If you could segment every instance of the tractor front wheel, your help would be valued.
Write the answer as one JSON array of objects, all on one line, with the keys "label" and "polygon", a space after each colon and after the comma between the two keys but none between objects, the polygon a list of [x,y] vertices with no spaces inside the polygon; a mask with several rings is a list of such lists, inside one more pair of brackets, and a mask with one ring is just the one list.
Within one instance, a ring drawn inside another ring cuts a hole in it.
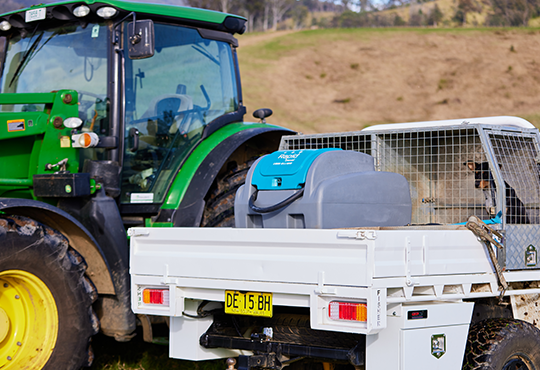
[{"label": "tractor front wheel", "polygon": [[97,295],[92,283],[85,275],[86,265],[84,260],[69,244],[66,238],[56,231],[36,221],[23,217],[1,215],[0,220],[0,368],[5,370],[24,369],[63,369],[74,370],[90,365],[92,357],[88,339],[99,330],[99,322],[91,306]]}]

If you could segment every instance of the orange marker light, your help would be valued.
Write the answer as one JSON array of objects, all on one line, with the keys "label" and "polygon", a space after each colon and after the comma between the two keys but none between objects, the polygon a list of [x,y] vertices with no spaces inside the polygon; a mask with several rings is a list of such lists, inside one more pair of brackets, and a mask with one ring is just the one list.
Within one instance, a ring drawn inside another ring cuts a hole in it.
[{"label": "orange marker light", "polygon": [[80,143],[82,147],[86,148],[90,146],[91,142],[91,138],[89,134],[85,133],[84,135],[83,133],[79,139],[79,143]]},{"label": "orange marker light", "polygon": [[74,148],[88,148],[95,147],[99,144],[99,139],[98,135],[92,132],[88,133],[87,131],[87,133],[77,134],[72,135],[71,140],[72,138],[72,143]]}]

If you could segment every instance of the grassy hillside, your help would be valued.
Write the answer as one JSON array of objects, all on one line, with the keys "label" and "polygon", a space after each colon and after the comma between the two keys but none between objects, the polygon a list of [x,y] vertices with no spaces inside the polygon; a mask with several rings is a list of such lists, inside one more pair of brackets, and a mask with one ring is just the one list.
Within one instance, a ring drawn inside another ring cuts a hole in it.
[{"label": "grassy hillside", "polygon": [[[458,7],[458,0],[433,0],[435,1],[419,2],[412,6],[408,4],[405,6],[394,9],[385,10],[380,12],[381,14],[394,16],[398,15],[408,23],[411,15],[411,14],[420,12],[426,15],[430,13],[437,5],[443,15],[440,25],[448,27],[456,25],[456,22],[452,19],[454,16]],[[465,27],[471,27],[480,26],[484,24],[486,19],[486,15],[491,11],[491,6],[482,3],[482,8],[480,12],[472,12],[467,15]]]},{"label": "grassy hillside", "polygon": [[274,116],[268,121],[307,133],[362,129],[367,125],[381,123],[444,119],[499,115],[518,115],[540,125],[540,56],[536,53],[540,48],[540,29],[334,29],[245,35],[240,37],[239,54],[245,102],[251,120],[251,112],[257,108],[268,107],[274,109]]}]

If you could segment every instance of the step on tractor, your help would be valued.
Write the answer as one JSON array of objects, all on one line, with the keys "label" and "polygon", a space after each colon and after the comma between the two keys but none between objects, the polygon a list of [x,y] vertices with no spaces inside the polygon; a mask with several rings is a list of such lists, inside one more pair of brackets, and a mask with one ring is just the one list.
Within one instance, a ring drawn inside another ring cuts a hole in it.
[{"label": "step on tractor", "polygon": [[292,131],[264,122],[271,111],[262,108],[254,113],[260,122],[243,122],[247,110],[243,104],[235,34],[244,33],[246,20],[238,16],[193,8],[109,0],[77,0],[32,7],[0,15],[1,76],[0,83],[0,369],[78,369],[91,364],[93,356],[89,343],[94,334],[101,332],[122,342],[133,338],[138,321],[130,306],[129,255],[127,229],[135,226],[158,227],[234,226],[233,202],[237,188],[244,182],[249,165],[261,155],[277,150],[281,135]]}]

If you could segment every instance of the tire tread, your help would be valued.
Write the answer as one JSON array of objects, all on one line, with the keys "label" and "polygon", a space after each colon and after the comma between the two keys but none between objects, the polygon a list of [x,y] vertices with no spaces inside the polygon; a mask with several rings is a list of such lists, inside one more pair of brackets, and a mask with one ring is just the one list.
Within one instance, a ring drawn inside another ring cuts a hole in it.
[{"label": "tire tread", "polygon": [[493,363],[502,347],[510,345],[511,341],[524,338],[535,340],[540,344],[540,331],[534,326],[527,322],[519,320],[503,318],[497,319],[490,319],[482,321],[474,325],[470,329],[463,364],[463,370],[492,370],[499,369],[499,364]]},{"label": "tire tread", "polygon": [[[16,269],[23,269],[26,262],[36,264],[35,257],[41,254],[46,257],[42,263],[46,265],[49,270],[60,269],[66,280],[65,285],[70,287],[74,296],[78,298],[70,303],[65,303],[65,297],[55,297],[56,301],[61,300],[62,304],[67,304],[69,308],[87,315],[87,319],[81,319],[82,325],[78,325],[78,332],[84,338],[70,338],[70,342],[74,342],[73,346],[78,349],[71,353],[69,358],[59,359],[54,352],[43,370],[49,370],[61,368],[68,370],[76,370],[84,366],[91,366],[93,358],[93,352],[90,345],[91,337],[99,332],[99,320],[91,304],[97,299],[97,291],[91,280],[86,274],[87,264],[82,255],[69,245],[68,239],[59,232],[37,221],[23,216],[13,215],[0,215],[0,238],[11,237],[11,242],[0,251],[0,270],[10,269],[10,263],[15,259]],[[63,348],[66,344],[61,342],[60,335],[55,348]],[[86,308],[76,308],[82,304]],[[21,253],[27,252],[26,256]]]}]

